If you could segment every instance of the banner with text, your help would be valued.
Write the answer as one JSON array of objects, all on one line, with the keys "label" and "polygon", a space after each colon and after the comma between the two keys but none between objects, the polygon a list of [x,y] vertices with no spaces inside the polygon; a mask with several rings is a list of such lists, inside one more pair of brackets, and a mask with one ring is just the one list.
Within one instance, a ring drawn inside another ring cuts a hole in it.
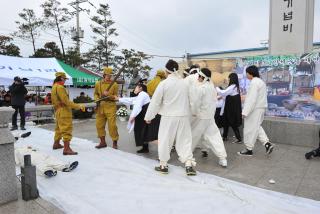
[{"label": "banner with text", "polygon": [[[15,57],[0,55],[0,85],[8,86],[12,84],[14,76],[18,76],[21,78],[27,78],[30,86],[51,86],[55,77],[55,73],[59,71],[64,71],[64,69],[59,65],[58,61],[54,58],[27,58]],[[67,74],[66,74],[69,79],[66,83],[66,85],[72,85],[72,78]]]}]

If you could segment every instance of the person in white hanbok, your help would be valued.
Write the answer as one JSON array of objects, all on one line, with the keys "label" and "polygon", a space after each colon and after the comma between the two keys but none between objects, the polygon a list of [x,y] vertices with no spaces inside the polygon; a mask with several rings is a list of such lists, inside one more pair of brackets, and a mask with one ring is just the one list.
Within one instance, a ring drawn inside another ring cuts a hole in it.
[{"label": "person in white hanbok", "polygon": [[269,142],[269,139],[261,125],[264,119],[265,111],[267,107],[267,92],[266,85],[260,78],[259,72],[257,67],[253,65],[246,68],[246,74],[248,79],[251,80],[247,93],[244,104],[242,112],[242,116],[244,119],[244,128],[243,132],[245,149],[237,153],[240,155],[247,156],[252,156],[253,152],[252,151],[257,140],[259,140],[265,147],[267,155],[273,151],[274,145]]},{"label": "person in white hanbok", "polygon": [[185,164],[186,168],[186,175],[196,175],[196,171],[192,168],[195,164],[192,152],[192,139],[190,123],[190,105],[188,91],[188,87],[181,75],[177,72],[179,68],[178,63],[172,60],[169,60],[166,65],[166,71],[167,79],[163,80],[158,86],[152,98],[145,116],[146,123],[150,123],[153,118],[154,118],[158,112],[161,116],[158,138],[158,151],[160,163],[160,166],[155,167],[155,170],[165,174],[168,173],[168,165],[167,163],[170,158],[170,153],[174,140],[176,143],[176,151],[181,162]]},{"label": "person in white hanbok", "polygon": [[[196,99],[198,95],[195,89],[195,87],[199,84],[198,80],[200,68],[199,65],[195,64],[195,65],[190,66],[190,68],[186,69],[184,73],[184,80],[188,86],[189,88],[189,96],[190,100],[194,100]],[[206,157],[208,156],[208,152],[207,147],[200,142],[197,146],[199,148],[201,148],[202,157]],[[191,115],[190,117],[190,122],[191,124],[194,118]],[[193,108],[192,104],[194,103],[190,102],[191,108]]]},{"label": "person in white hanbok", "polygon": [[197,96],[197,94],[194,89],[198,84],[198,80],[199,74],[200,69],[198,65],[192,65],[188,70],[188,72],[184,72],[185,76],[184,80],[188,86],[189,94],[190,99],[192,99]]},{"label": "person in white hanbok", "polygon": [[192,132],[192,149],[194,150],[197,145],[201,143],[206,147],[211,149],[215,155],[219,158],[219,165],[227,168],[227,156],[224,144],[219,130],[215,122],[214,117],[216,109],[217,97],[217,93],[214,85],[211,80],[211,71],[206,68],[202,68],[199,72],[198,82],[199,83],[194,89],[197,95],[196,97],[191,98],[193,119],[191,124]]},{"label": "person in white hanbok", "polygon": [[135,87],[134,92],[137,96],[133,97],[125,97],[121,98],[117,97],[115,99],[124,104],[129,105],[134,105],[128,121],[128,126],[129,131],[134,130],[134,133],[136,146],[142,146],[142,149],[138,150],[137,153],[148,153],[149,149],[148,142],[158,139],[158,133],[149,133],[155,129],[149,128],[153,125],[158,125],[153,123],[153,119],[151,124],[147,124],[144,119],[148,106],[150,102],[150,98],[147,92],[147,86],[143,84],[139,84]]},{"label": "person in white hanbok", "polygon": [[44,153],[37,150],[37,149],[33,148],[30,146],[25,146],[23,147],[16,147],[15,150],[15,161],[18,166],[24,166],[24,156],[26,155],[30,155],[31,157],[31,162],[36,168],[37,175],[45,176],[48,177],[52,177],[56,175],[57,175],[57,171],[68,172],[73,171],[78,165],[78,161],[75,161],[71,163],[67,163],[60,160],[53,156]]}]

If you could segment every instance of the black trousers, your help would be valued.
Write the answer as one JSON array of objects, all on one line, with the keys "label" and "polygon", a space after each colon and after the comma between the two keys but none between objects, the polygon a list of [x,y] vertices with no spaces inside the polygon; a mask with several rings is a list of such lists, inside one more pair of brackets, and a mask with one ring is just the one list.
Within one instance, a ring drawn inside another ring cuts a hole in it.
[{"label": "black trousers", "polygon": [[[234,126],[232,126],[232,128],[236,137],[239,141],[241,141],[241,137],[240,132],[238,127]],[[224,126],[223,129],[223,138],[227,138],[228,134],[229,126]]]},{"label": "black trousers", "polygon": [[25,107],[24,105],[22,106],[12,106],[15,110],[14,114],[12,116],[12,126],[17,127],[17,115],[19,111],[20,117],[20,126],[23,127],[25,126]]}]

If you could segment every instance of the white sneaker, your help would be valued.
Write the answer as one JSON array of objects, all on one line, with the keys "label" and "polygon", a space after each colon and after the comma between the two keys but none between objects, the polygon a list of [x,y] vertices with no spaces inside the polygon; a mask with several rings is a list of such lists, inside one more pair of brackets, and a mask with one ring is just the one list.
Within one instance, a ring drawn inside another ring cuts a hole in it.
[{"label": "white sneaker", "polygon": [[219,165],[226,168],[227,166],[227,159],[220,159],[219,161]]}]

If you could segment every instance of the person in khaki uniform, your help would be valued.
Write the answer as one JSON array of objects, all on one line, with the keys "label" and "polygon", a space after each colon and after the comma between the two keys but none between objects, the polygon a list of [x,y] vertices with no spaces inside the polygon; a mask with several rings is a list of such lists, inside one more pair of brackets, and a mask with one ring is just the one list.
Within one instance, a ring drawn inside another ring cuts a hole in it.
[{"label": "person in khaki uniform", "polygon": [[[56,121],[54,141],[53,148],[54,150],[64,148],[63,155],[77,155],[77,152],[74,152],[70,147],[70,142],[72,138],[72,109],[80,109],[85,112],[85,107],[80,104],[76,104],[69,100],[69,96],[64,86],[65,82],[67,79],[65,72],[56,72],[55,77],[56,76],[52,89],[51,94],[52,103],[55,111],[55,115]],[[63,147],[60,143],[61,138],[63,138],[64,145]]]},{"label": "person in khaki uniform", "polygon": [[108,128],[109,134],[113,142],[113,148],[117,150],[117,142],[119,137],[116,122],[116,102],[115,98],[118,94],[118,84],[114,83],[111,88],[107,90],[112,82],[111,78],[112,74],[112,68],[108,67],[103,69],[103,79],[95,83],[94,99],[97,100],[105,96],[109,97],[107,100],[101,101],[97,109],[96,116],[96,125],[98,137],[100,138],[100,143],[95,148],[99,149],[107,147],[105,138],[106,134],[105,127],[108,122]]},{"label": "person in khaki uniform", "polygon": [[166,78],[165,76],[165,72],[162,70],[158,70],[155,77],[147,83],[147,93],[148,93],[150,97],[152,97],[156,89],[160,82]]}]

